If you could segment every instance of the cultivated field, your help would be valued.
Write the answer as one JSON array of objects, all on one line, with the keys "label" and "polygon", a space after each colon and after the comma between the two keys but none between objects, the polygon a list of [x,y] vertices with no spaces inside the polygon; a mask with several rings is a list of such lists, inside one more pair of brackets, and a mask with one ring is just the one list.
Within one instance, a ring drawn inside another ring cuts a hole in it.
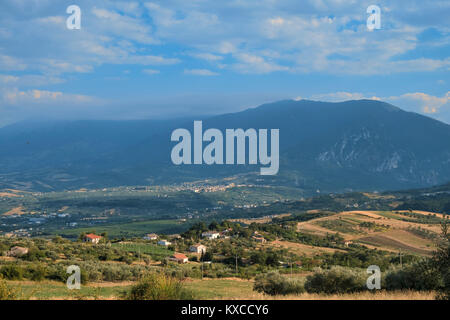
[{"label": "cultivated field", "polygon": [[297,231],[322,236],[339,233],[349,243],[358,243],[366,246],[370,248],[376,248],[388,251],[398,251],[402,250],[410,253],[422,255],[430,255],[435,248],[432,238],[440,233],[440,225],[433,219],[441,219],[443,215],[437,213],[418,211],[346,211],[333,215],[297,223]]}]

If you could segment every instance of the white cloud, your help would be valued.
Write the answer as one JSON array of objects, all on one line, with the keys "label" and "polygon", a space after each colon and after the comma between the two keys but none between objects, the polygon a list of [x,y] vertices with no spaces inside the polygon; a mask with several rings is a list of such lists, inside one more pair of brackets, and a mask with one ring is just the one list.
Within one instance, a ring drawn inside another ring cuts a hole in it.
[{"label": "white cloud", "polygon": [[[311,95],[308,99],[324,101],[337,102],[351,100],[357,100],[364,99],[379,100],[387,102],[406,110],[430,116],[445,122],[450,123],[450,103],[450,91],[441,96],[435,96],[421,92],[408,93],[396,96],[381,97],[366,95],[362,93],[348,92],[339,92]],[[297,96],[296,100],[300,100],[302,98]]]},{"label": "white cloud", "polygon": [[21,60],[11,56],[5,55],[0,54],[0,70],[7,71],[23,70],[26,69],[26,64],[21,61]]},{"label": "white cloud", "polygon": [[205,76],[215,76],[219,75],[218,73],[211,71],[207,69],[185,69],[184,72],[184,74],[188,75]]},{"label": "white cloud", "polygon": [[148,75],[152,75],[159,74],[160,72],[159,70],[149,69],[145,69],[143,70],[142,71],[142,72]]},{"label": "white cloud", "polygon": [[0,83],[5,84],[9,84],[16,83],[19,79],[20,78],[15,76],[9,75],[0,75]]},{"label": "white cloud", "polygon": [[239,53],[234,55],[239,62],[233,65],[233,69],[243,73],[250,73],[261,74],[270,73],[276,71],[288,71],[289,69],[288,67],[279,65],[277,63],[268,61],[262,57],[256,55],[245,53]]},{"label": "white cloud", "polygon": [[158,44],[159,40],[152,36],[152,28],[141,19],[129,16],[122,15],[111,10],[103,9],[93,7],[92,12],[98,20],[96,23],[97,32],[100,32],[104,35],[108,35],[115,36],[145,44]]},{"label": "white cloud", "polygon": [[[5,42],[0,53],[0,71],[32,69],[47,72],[89,72],[103,63],[155,65],[172,64],[181,62],[178,58],[161,55],[157,55],[150,48],[170,43],[181,46],[180,52],[188,52],[195,57],[241,73],[269,73],[278,71],[302,73],[320,72],[338,74],[367,75],[406,72],[431,72],[437,70],[449,70],[449,59],[427,58],[405,58],[407,53],[417,48],[420,33],[431,26],[445,33],[449,31],[441,16],[450,11],[450,4],[439,1],[425,4],[417,0],[411,0],[406,4],[396,2],[383,7],[383,29],[378,32],[368,32],[365,25],[366,9],[371,1],[305,0],[301,6],[289,0],[253,2],[249,1],[229,1],[221,2],[204,0],[189,2],[178,0],[141,2],[111,1],[100,0],[93,3],[86,0],[80,0],[83,14],[82,29],[71,33],[65,27],[66,16],[54,8],[50,1],[29,4],[27,12],[22,2],[4,0],[0,40]],[[57,61],[78,67],[65,68],[46,63],[50,61]],[[432,46],[449,45],[449,37],[445,37]],[[20,17],[23,15],[32,16],[24,26]],[[33,48],[33,55],[23,49],[24,43]],[[230,55],[230,61],[222,55]]]},{"label": "white cloud", "polygon": [[60,84],[65,82],[65,80],[61,78],[48,75],[47,76],[41,75],[30,74],[17,76],[0,74],[0,83],[6,86],[11,86],[39,87],[43,86],[56,84]]},{"label": "white cloud", "polygon": [[204,60],[212,62],[214,62],[218,61],[223,60],[223,57],[221,56],[209,53],[191,53],[190,55],[193,57]]},{"label": "white cloud", "polygon": [[365,98],[364,94],[360,93],[342,92],[334,92],[336,93],[318,94],[312,95],[311,98],[313,100],[328,101],[333,102],[337,102],[351,100],[358,100],[363,99]]},{"label": "white cloud", "polygon": [[97,102],[101,101],[96,98],[84,95],[72,94],[68,94],[58,91],[39,90],[35,89],[22,91],[17,88],[3,88],[0,92],[0,96],[4,103],[8,105],[43,105],[47,106],[51,104],[57,104],[64,108],[63,104],[68,104],[73,105]]},{"label": "white cloud", "polygon": [[447,112],[450,108],[450,91],[441,97],[434,96],[421,92],[409,93],[398,96],[394,96],[386,98],[387,101],[391,101],[398,104],[400,106],[408,109],[409,110],[418,112],[426,114],[440,114],[445,108]]}]

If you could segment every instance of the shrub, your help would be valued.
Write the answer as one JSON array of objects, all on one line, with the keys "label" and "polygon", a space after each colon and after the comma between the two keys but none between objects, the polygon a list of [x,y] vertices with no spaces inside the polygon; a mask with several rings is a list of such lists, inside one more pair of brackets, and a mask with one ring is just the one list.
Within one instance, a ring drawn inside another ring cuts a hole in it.
[{"label": "shrub", "polygon": [[272,273],[262,274],[257,276],[255,280],[254,288],[253,289],[258,292],[262,292],[269,295],[278,295],[299,294],[304,292],[304,288],[302,283],[298,280],[294,280],[281,275],[276,272],[270,272]]},{"label": "shrub", "polygon": [[11,264],[3,266],[0,270],[0,275],[4,277],[3,278],[10,280],[21,280],[23,276],[23,269],[16,265]]},{"label": "shrub", "polygon": [[366,279],[367,277],[362,270],[339,267],[332,267],[330,270],[324,270],[320,269],[312,275],[308,276],[305,285],[306,291],[310,293],[322,293],[333,294],[338,293],[338,294],[355,292],[364,290],[366,287]]},{"label": "shrub", "polygon": [[40,281],[44,280],[47,274],[47,270],[46,270],[45,266],[38,264],[36,265],[32,265],[27,267],[26,272],[26,277],[31,280],[36,281]]},{"label": "shrub", "polygon": [[48,279],[62,282],[66,282],[69,275],[66,273],[66,269],[62,266],[58,264],[49,264],[47,268],[47,277]]},{"label": "shrub", "polygon": [[31,248],[27,254],[22,257],[23,260],[32,261],[41,261],[46,255],[45,251],[37,249],[38,248]]},{"label": "shrub", "polygon": [[194,298],[191,292],[185,289],[180,281],[170,276],[164,274],[152,273],[143,278],[135,285],[131,288],[130,292],[125,294],[124,298],[128,300],[190,300]]},{"label": "shrub", "polygon": [[383,287],[389,290],[401,290],[405,289],[418,290],[438,290],[443,284],[441,274],[432,267],[429,261],[423,261],[410,265],[408,265],[401,269],[396,268],[388,271],[384,279],[384,283]]},{"label": "shrub", "polygon": [[3,280],[0,276],[0,300],[13,300],[18,299],[18,295],[17,289],[15,289],[7,284],[5,280]]}]

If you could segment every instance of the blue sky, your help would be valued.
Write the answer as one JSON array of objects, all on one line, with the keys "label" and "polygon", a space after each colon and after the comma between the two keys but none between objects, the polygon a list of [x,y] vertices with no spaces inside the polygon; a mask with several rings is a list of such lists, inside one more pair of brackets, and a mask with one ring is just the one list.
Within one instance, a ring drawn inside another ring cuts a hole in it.
[{"label": "blue sky", "polygon": [[[98,0],[51,1],[47,0],[2,0],[0,4],[0,126],[22,120],[37,119],[138,119],[175,117],[233,112],[280,99],[307,99],[334,101],[366,98],[387,101],[406,110],[414,111],[450,123],[450,95],[449,91],[450,51],[450,1],[433,1],[401,0],[396,1],[316,0],[241,0],[219,1],[196,0],[186,1],[176,0],[127,2]],[[66,25],[66,8],[74,3],[82,10],[81,30],[67,30]],[[369,31],[366,26],[368,5],[378,5],[381,9],[381,30]]]}]

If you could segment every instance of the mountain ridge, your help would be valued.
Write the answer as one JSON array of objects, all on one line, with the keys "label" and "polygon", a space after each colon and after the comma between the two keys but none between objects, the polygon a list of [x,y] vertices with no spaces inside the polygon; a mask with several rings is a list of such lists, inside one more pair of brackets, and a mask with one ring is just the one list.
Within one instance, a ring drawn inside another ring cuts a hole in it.
[{"label": "mountain ridge", "polygon": [[374,190],[399,189],[413,187],[425,187],[447,182],[450,177],[450,125],[412,112],[408,112],[387,103],[373,100],[354,100],[336,103],[304,100],[285,100],[265,104],[238,112],[202,118],[204,130],[208,128],[255,128],[280,129],[280,174],[275,177],[263,177],[252,173],[258,171],[255,166],[175,166],[170,163],[170,151],[174,144],[170,142],[170,133],[177,128],[192,130],[192,119],[162,120],[134,120],[122,121],[94,120],[39,123],[28,128],[26,123],[0,128],[0,187],[20,187],[31,190],[56,190],[89,187],[174,183],[216,177],[240,176],[239,181],[248,183],[277,184],[294,186],[312,191],[318,189],[328,192],[369,189]]}]

